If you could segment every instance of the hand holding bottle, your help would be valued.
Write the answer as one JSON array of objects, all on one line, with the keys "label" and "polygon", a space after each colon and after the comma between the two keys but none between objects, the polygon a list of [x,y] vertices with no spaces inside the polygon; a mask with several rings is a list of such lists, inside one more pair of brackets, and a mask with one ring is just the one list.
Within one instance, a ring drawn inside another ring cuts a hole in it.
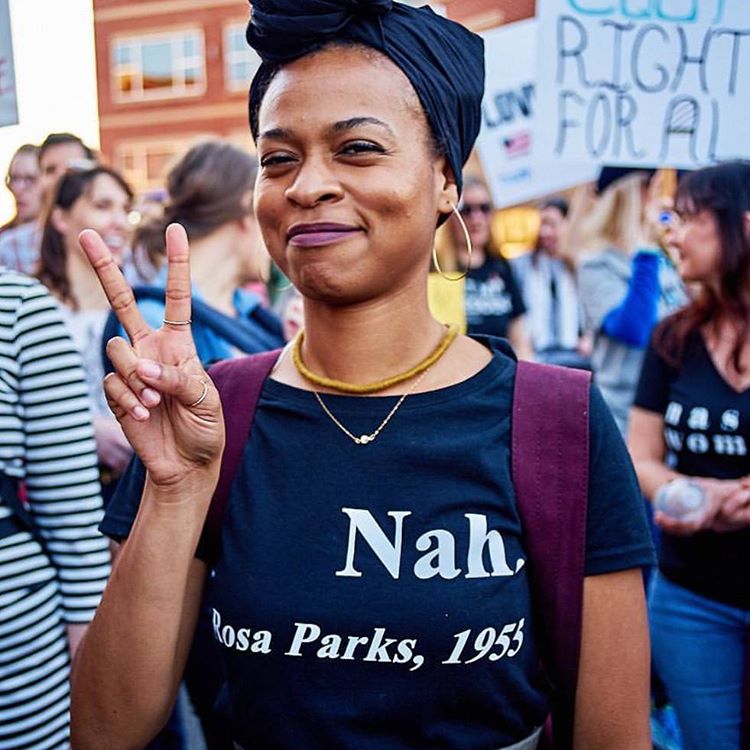
[{"label": "hand holding bottle", "polygon": [[683,536],[691,535],[705,529],[726,530],[718,527],[722,525],[722,510],[725,505],[743,486],[739,480],[721,480],[698,477],[685,477],[679,476],[659,489],[654,497],[654,522],[667,533]]}]

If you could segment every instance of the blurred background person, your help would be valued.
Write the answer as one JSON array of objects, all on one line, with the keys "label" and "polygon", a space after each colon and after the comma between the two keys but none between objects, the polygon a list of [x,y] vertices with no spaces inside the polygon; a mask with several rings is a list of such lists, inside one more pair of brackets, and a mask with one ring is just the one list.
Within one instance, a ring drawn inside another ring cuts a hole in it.
[{"label": "blurred background person", "polygon": [[131,248],[125,252],[122,270],[131,287],[153,283],[156,279],[164,258],[164,236],[161,224],[164,214],[164,208],[167,198],[166,190],[162,189],[147,191],[149,192],[136,197],[131,213],[131,222],[136,226]]},{"label": "blurred background person", "polygon": [[114,480],[128,463],[132,451],[106,402],[102,384],[104,373],[101,357],[101,339],[110,308],[96,276],[79,245],[78,236],[83,229],[96,229],[103,237],[114,257],[119,260],[132,239],[132,227],[128,218],[133,195],[131,189],[119,173],[107,167],[96,166],[88,169],[69,169],[59,180],[43,230],[41,245],[39,278],[51,291],[61,304],[66,325],[83,359],[88,383],[98,451],[100,462],[105,503],[113,488]]},{"label": "blurred background person", "polygon": [[655,503],[655,521],[662,529],[658,572],[653,579],[649,598],[653,657],[675,707],[687,750],[710,748],[740,748],[742,706],[750,630],[750,465],[747,458],[750,439],[750,164],[735,162],[701,170],[686,177],[678,190],[677,219],[668,237],[679,253],[679,271],[684,280],[695,287],[696,294],[688,305],[665,320],[656,330],[646,355],[633,410],[628,441],[642,489]]},{"label": "blurred background person", "polygon": [[532,357],[531,344],[524,325],[525,308],[520,290],[508,262],[494,245],[491,229],[493,207],[489,191],[481,180],[472,176],[465,178],[463,195],[458,207],[471,240],[472,250],[470,254],[461,224],[454,215],[446,223],[448,229],[441,234],[440,271],[451,274],[447,278],[457,278],[457,272],[465,273],[465,308],[467,333],[489,335],[507,338],[519,358],[528,359]]},{"label": "blurred background person", "polygon": [[42,193],[38,157],[38,147],[31,144],[25,144],[18,148],[11,160],[6,177],[6,185],[13,196],[15,207],[15,214],[7,223],[0,228],[0,234],[14,227],[36,220],[41,212]]},{"label": "blurred background person", "polygon": [[591,362],[594,377],[621,431],[625,433],[646,346],[657,321],[684,304],[686,295],[675,266],[660,245],[663,239],[660,217],[664,209],[671,206],[672,199],[662,195],[660,177],[650,170],[604,167],[597,182],[597,198],[581,230],[584,257],[579,267],[579,293],[584,316],[584,327],[594,335]]},{"label": "blurred background person", "polygon": [[[96,531],[103,512],[86,381],[80,359],[64,326],[58,306],[40,283],[14,272],[0,268],[0,508],[0,747],[7,749],[63,750],[69,747],[69,661],[94,614],[109,574],[108,541]],[[26,502],[20,499],[20,483],[24,483]]]},{"label": "blurred background person", "polygon": [[95,153],[78,137],[69,133],[52,133],[45,138],[38,150],[38,164],[40,199],[41,209],[38,213],[37,220],[21,224],[8,230],[0,235],[0,264],[12,269],[31,275],[37,274],[38,268],[42,229],[46,214],[50,207],[57,181],[69,166],[93,165],[96,159]]},{"label": "blurred background person", "polygon": [[[172,168],[167,177],[167,195],[162,216],[140,226],[136,232],[143,243],[148,243],[152,263],[159,265],[159,254],[163,259],[165,230],[170,223],[177,222],[185,228],[190,239],[191,267],[194,299],[199,300],[193,312],[192,332],[199,356],[205,364],[247,353],[269,350],[284,344],[281,322],[263,304],[265,297],[247,287],[259,282],[264,285],[269,276],[270,260],[262,241],[252,207],[253,187],[257,170],[256,158],[227,142],[211,140],[193,146]],[[153,290],[134,288],[140,309],[149,325],[161,326],[164,315],[163,291],[167,276],[165,267],[153,280]]]},{"label": "blurred background person", "polygon": [[563,247],[567,225],[568,203],[562,198],[557,197],[542,203],[540,207],[540,227],[535,247],[532,252],[510,259],[511,266],[520,287],[527,311],[527,325],[536,360],[548,363],[585,368],[589,368],[588,352],[582,336],[582,327],[575,271],[572,261],[563,255]]},{"label": "blurred background person", "polygon": [[[159,237],[163,254],[166,227],[175,221],[186,229],[190,242],[191,276],[193,281],[192,332],[199,358],[206,364],[239,355],[273,349],[284,344],[281,320],[262,306],[262,297],[245,287],[256,282],[265,282],[269,275],[270,259],[262,240],[253,210],[253,188],[258,167],[255,157],[226,142],[211,140],[193,146],[172,168],[167,177],[167,195],[162,216],[142,225],[137,231],[151,242],[155,263]],[[204,615],[199,620],[185,674],[185,682],[193,705],[201,723],[207,746],[213,750],[231,750],[234,746],[226,730],[226,724],[214,714],[214,704],[224,679],[217,643],[210,628],[210,613],[204,604]],[[160,328],[164,317],[165,268],[157,275],[152,288],[134,288],[139,308],[149,324]],[[112,335],[125,335],[112,314],[104,335],[105,342]],[[129,528],[107,527],[106,532],[115,536],[127,536]],[[179,708],[171,723],[180,725]],[[299,295],[290,289],[291,301]]]}]

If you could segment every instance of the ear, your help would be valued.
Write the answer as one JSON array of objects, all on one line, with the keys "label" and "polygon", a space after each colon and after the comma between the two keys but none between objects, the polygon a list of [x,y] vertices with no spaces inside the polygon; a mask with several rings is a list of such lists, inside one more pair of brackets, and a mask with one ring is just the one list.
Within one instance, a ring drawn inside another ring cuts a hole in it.
[{"label": "ear", "polygon": [[69,223],[65,212],[59,207],[55,207],[50,214],[49,219],[55,230],[62,235],[65,235],[69,228]]},{"label": "ear", "polygon": [[453,212],[453,207],[457,206],[459,201],[459,194],[455,176],[453,171],[448,162],[447,158],[443,156],[440,161],[437,178],[439,191],[438,202],[438,209],[439,213],[448,215]]}]

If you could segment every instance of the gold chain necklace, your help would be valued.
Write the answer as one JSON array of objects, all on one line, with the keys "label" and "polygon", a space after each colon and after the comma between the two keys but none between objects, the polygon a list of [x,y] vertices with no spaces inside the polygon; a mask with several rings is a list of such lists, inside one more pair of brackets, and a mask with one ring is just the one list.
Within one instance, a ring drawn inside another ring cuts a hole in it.
[{"label": "gold chain necklace", "polygon": [[439,343],[430,355],[408,371],[373,383],[360,385],[321,376],[309,370],[302,360],[301,350],[304,339],[304,331],[301,329],[294,341],[292,352],[292,359],[299,373],[307,380],[315,385],[345,393],[360,395],[376,393],[382,391],[409,380],[426,371],[442,357],[458,334],[458,326],[449,326]]},{"label": "gold chain necklace", "polygon": [[427,374],[429,367],[420,374],[420,375],[404,394],[400,398],[381,423],[372,433],[356,436],[344,426],[325,404],[321,396],[317,391],[313,391],[314,395],[324,412],[342,432],[350,438],[356,445],[366,445],[373,442],[387,425],[406,399],[417,387]]}]

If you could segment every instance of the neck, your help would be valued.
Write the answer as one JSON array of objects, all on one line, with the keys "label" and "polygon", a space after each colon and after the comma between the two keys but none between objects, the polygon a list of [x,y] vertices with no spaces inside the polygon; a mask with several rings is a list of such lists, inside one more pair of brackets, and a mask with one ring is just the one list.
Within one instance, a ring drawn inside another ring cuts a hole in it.
[{"label": "neck", "polygon": [[487,254],[484,248],[474,247],[470,256],[466,248],[460,248],[459,255],[461,263],[461,269],[469,268],[474,269],[481,267],[486,260]]},{"label": "neck", "polygon": [[109,308],[109,303],[93,268],[81,251],[76,248],[68,248],[66,256],[66,273],[70,281],[71,290],[80,310],[100,310]]},{"label": "neck", "polygon": [[422,278],[422,291],[417,292],[414,287],[402,289],[394,298],[348,307],[337,307],[305,299],[305,337],[302,354],[305,364],[316,374],[354,384],[364,384],[388,378],[405,371],[417,364],[432,352],[446,331],[431,315],[427,303],[426,284]]},{"label": "neck", "polygon": [[221,228],[207,236],[191,242],[190,260],[192,276],[206,301],[211,305],[228,314],[234,316],[233,296],[235,291],[241,284],[239,262],[240,254],[235,246],[236,245],[230,231]]}]

